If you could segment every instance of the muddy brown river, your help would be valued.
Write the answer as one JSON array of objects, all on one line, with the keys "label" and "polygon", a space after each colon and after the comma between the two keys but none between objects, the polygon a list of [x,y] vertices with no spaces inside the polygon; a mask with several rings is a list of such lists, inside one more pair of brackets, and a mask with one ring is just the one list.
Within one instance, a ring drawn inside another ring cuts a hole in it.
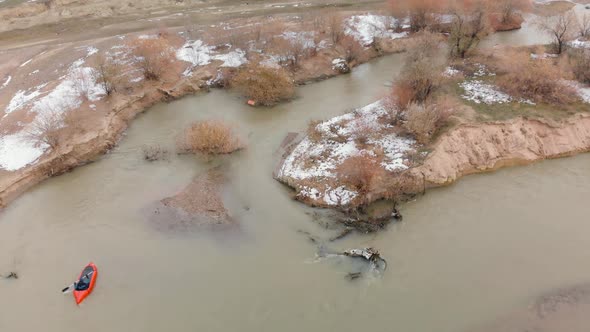
[{"label": "muddy brown river", "polygon": [[[305,129],[310,119],[324,119],[376,100],[388,90],[384,85],[400,68],[400,55],[392,55],[359,67],[351,74],[300,88],[298,100],[270,109],[251,109],[242,100],[221,90],[154,107],[135,121],[118,147],[99,161],[62,176],[48,180],[22,196],[0,215],[0,272],[18,271],[19,280],[0,280],[0,331],[143,331],[375,331],[460,332],[485,324],[524,306],[547,290],[590,281],[589,211],[590,179],[590,154],[465,178],[451,187],[437,189],[403,206],[404,221],[373,235],[354,234],[329,246],[336,250],[372,246],[379,249],[390,265],[382,278],[369,276],[352,282],[346,280],[347,266],[316,260],[317,247],[298,231],[307,231],[321,237],[332,234],[311,220],[310,209],[290,199],[289,190],[270,177],[278,157],[275,152],[286,133]],[[173,233],[159,231],[147,219],[145,207],[180,190],[195,176],[220,165],[234,189],[227,207],[240,226],[229,230]],[[148,163],[142,159],[141,145],[153,143],[173,147],[176,134],[192,120],[219,118],[235,123],[248,142],[248,149],[231,156],[206,161],[193,156],[172,156],[171,160]],[[96,290],[78,309],[71,295],[62,295],[60,290],[72,281],[87,262],[94,261],[100,269]]]}]

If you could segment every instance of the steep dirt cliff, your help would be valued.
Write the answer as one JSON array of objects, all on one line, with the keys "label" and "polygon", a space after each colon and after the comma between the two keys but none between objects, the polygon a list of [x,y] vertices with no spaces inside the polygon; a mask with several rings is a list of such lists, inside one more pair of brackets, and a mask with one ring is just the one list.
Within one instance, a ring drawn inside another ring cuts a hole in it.
[{"label": "steep dirt cliff", "polygon": [[440,137],[423,165],[412,170],[415,175],[423,176],[429,187],[438,186],[452,183],[462,176],[475,173],[494,170],[502,167],[520,164],[526,164],[545,159],[555,158],[567,156],[582,152],[590,151],[590,115],[577,115],[558,123],[534,119],[526,119],[520,118],[504,122],[473,124],[465,124],[457,127]]}]

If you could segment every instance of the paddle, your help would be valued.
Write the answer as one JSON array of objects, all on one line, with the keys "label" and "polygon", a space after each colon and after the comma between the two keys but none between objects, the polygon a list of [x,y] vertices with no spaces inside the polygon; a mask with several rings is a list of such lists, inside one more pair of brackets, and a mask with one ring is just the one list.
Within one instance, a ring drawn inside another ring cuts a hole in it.
[{"label": "paddle", "polygon": [[62,293],[66,294],[71,288],[76,286],[76,285],[82,278],[91,276],[94,272],[95,271],[90,271],[85,275],[83,276],[79,279],[63,289],[62,288]]}]

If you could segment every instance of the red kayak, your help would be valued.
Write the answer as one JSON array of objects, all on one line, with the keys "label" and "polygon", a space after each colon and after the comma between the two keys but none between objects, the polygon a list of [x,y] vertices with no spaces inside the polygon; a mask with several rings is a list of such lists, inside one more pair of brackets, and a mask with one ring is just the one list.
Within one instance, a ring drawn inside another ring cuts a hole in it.
[{"label": "red kayak", "polygon": [[95,285],[98,273],[97,268],[95,264],[91,262],[85,267],[80,275],[78,280],[75,285],[75,290],[73,291],[73,295],[77,304],[79,304],[85,300],[92,292]]}]

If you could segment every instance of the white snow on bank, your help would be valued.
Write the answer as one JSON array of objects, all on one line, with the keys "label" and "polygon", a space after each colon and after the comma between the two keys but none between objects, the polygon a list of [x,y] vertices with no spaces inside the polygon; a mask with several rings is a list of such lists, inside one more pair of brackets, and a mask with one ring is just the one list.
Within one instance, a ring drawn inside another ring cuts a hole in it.
[{"label": "white snow on bank", "polygon": [[10,82],[12,78],[13,77],[9,76],[7,78],[0,88],[1,89],[6,87]]},{"label": "white snow on bank", "polygon": [[317,46],[315,42],[315,37],[314,39],[315,33],[312,31],[308,32],[308,31],[295,32],[291,31],[285,31],[281,36],[283,39],[288,40],[291,44],[296,45],[301,45],[305,49],[315,48]]},{"label": "white snow on bank", "polygon": [[25,106],[31,101],[37,97],[42,93],[37,89],[32,89],[25,91],[21,90],[17,91],[7,106],[4,111],[5,112],[5,116],[15,111],[16,111]]},{"label": "white snow on bank", "polygon": [[[345,205],[351,202],[359,194],[340,185],[332,187],[326,181],[337,181],[337,168],[346,160],[352,157],[364,155],[376,155],[371,146],[383,151],[383,160],[380,166],[387,171],[394,172],[407,169],[407,152],[414,151],[415,141],[411,139],[398,136],[392,132],[387,122],[381,120],[388,113],[380,101],[318,124],[315,128],[320,137],[305,137],[286,158],[278,174],[280,178],[289,179],[296,184],[303,183],[300,187],[298,195],[316,200],[320,200],[329,205]],[[359,146],[356,141],[362,138],[366,139],[367,146]],[[313,187],[306,183],[314,183]]]},{"label": "white snow on bank", "polygon": [[530,55],[531,59],[536,60],[542,59],[540,60],[551,58],[557,58],[558,56],[559,55],[546,53],[541,54],[537,54],[531,53]]},{"label": "white snow on bank", "polygon": [[570,42],[569,41],[569,45],[574,48],[590,48],[590,41],[585,41],[578,39],[575,40]]},{"label": "white snow on bank", "polygon": [[462,72],[458,70],[453,68],[454,67],[447,67],[444,72],[443,75],[446,77],[453,77],[461,73]]},{"label": "white snow on bank", "polygon": [[30,59],[20,65],[19,67],[23,67],[30,63],[33,59]]},{"label": "white snow on bank", "polygon": [[467,100],[480,104],[482,103],[490,105],[495,104],[499,104],[511,102],[512,100],[511,96],[500,91],[494,86],[490,84],[485,83],[479,80],[471,80],[460,83],[460,86],[465,90],[465,94],[461,96]]},{"label": "white snow on bank", "polygon": [[9,171],[15,171],[35,162],[44,152],[48,147],[43,145],[37,146],[27,138],[25,133],[21,131],[21,132],[14,134],[0,137],[0,168]]},{"label": "white snow on bank", "polygon": [[407,32],[398,33],[392,32],[396,21],[393,17],[368,14],[365,15],[358,15],[348,18],[344,23],[344,30],[345,34],[351,36],[356,40],[360,42],[365,46],[370,45],[374,42],[375,38],[383,38],[396,39],[409,36]]},{"label": "white snow on bank", "polygon": [[210,55],[213,51],[213,47],[206,45],[202,40],[195,40],[197,41],[188,42],[183,45],[176,53],[177,59],[191,63],[194,66],[200,66],[209,64],[211,60],[211,55]]},{"label": "white snow on bank", "polygon": [[576,81],[572,81],[564,80],[563,83],[564,84],[573,88],[581,99],[586,103],[590,103],[590,87],[586,86],[581,83]]},{"label": "white snow on bank", "polygon": [[[200,40],[195,41],[190,41],[184,44],[176,53],[177,59],[191,63],[193,67],[206,65],[215,60],[223,61],[222,67],[238,67],[248,62],[244,51],[239,48],[224,54],[215,54],[214,48],[206,44]],[[184,72],[184,76],[190,76],[192,73],[191,67]]]},{"label": "white snow on bank", "polygon": [[63,119],[66,113],[80,107],[83,97],[94,102],[106,94],[102,86],[96,83],[97,73],[92,67],[81,67],[84,61],[77,60],[71,65],[67,74],[59,84],[49,91],[41,92],[47,84],[43,84],[27,91],[18,91],[12,99],[4,112],[8,114],[25,106],[32,102],[30,111],[36,114],[32,122],[24,127],[20,132],[0,137],[0,168],[10,171],[14,171],[36,162],[50,147],[45,144],[30,140],[26,133],[34,131],[41,127],[36,124],[49,117]]},{"label": "white snow on bank", "polygon": [[98,53],[98,49],[96,47],[90,46],[88,47],[87,48],[87,57],[89,57],[97,53]]},{"label": "white snow on bank", "polygon": [[226,54],[213,55],[212,59],[223,61],[222,67],[238,67],[248,62],[245,55],[245,52],[240,49],[236,49],[235,51],[232,51]]}]

